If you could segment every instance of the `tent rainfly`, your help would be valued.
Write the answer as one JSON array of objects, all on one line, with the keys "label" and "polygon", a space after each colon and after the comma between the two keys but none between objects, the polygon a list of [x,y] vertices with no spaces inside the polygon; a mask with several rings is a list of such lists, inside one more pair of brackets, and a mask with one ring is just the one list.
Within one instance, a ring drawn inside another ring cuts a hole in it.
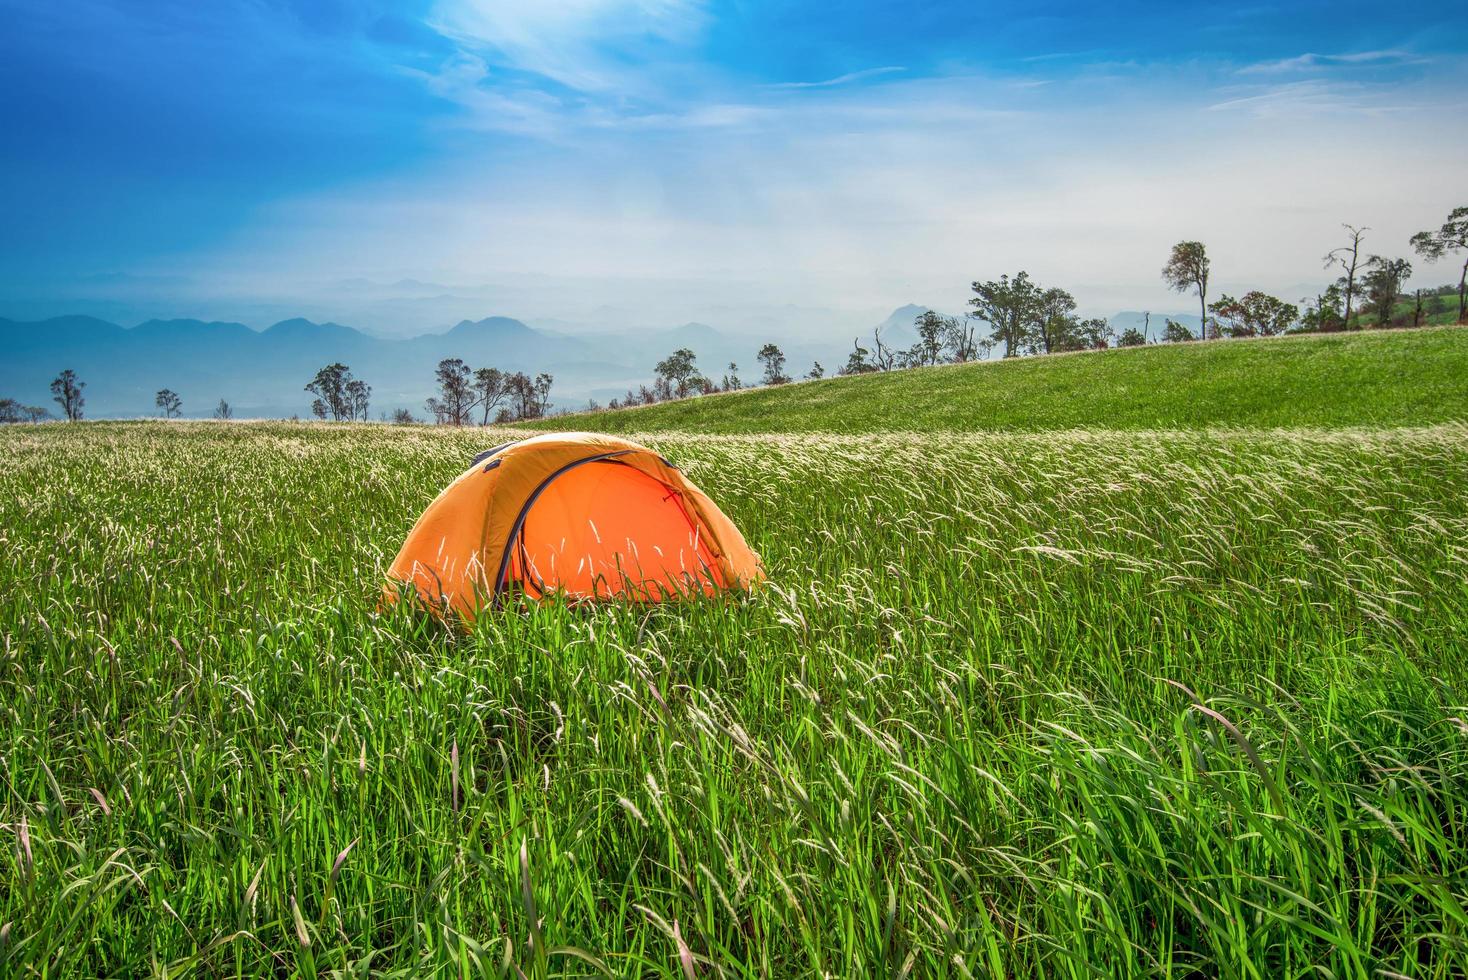
[{"label": "tent rainfly", "polygon": [[439,494],[419,518],[389,570],[388,599],[397,598],[406,582],[429,607],[470,616],[506,596],[652,602],[749,588],[764,577],[759,558],[721,510],[670,462],[647,448],[622,439],[590,433],[556,433],[499,446],[477,456],[470,467]]}]

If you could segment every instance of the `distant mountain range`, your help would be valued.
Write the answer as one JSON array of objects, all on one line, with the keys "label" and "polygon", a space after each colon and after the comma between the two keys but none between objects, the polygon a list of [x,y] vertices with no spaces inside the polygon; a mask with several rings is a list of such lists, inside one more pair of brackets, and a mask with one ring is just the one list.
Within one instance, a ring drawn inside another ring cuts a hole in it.
[{"label": "distant mountain range", "polygon": [[[168,387],[182,396],[184,416],[208,417],[221,398],[229,401],[237,417],[307,416],[312,398],[303,388],[321,366],[339,360],[373,387],[373,416],[404,407],[421,416],[423,400],[433,393],[433,369],[443,357],[460,357],[473,367],[554,374],[553,406],[581,407],[591,398],[603,402],[652,379],[656,362],[681,346],[695,350],[703,373],[719,380],[733,361],[746,384],[760,377],[754,354],[766,340],[726,334],[706,324],[691,323],[665,330],[574,335],[532,326],[503,315],[460,322],[445,332],[402,339],[385,339],[336,323],[288,318],[260,332],[240,323],[185,319],[151,320],[130,328],[89,316],[64,316],[30,323],[0,319],[0,396],[51,408],[49,381],[67,367],[85,381],[86,415],[91,418],[153,416],[155,392]],[[871,327],[827,344],[793,343],[772,336],[788,355],[787,372],[800,378],[817,359],[829,375],[843,364],[858,333],[870,348]],[[880,327],[885,344],[898,348],[910,346],[916,339],[912,321],[928,307],[908,305],[896,309]],[[1163,317],[1153,315],[1154,337],[1160,332]],[[1123,313],[1114,322],[1134,316],[1140,326],[1141,314]]]}]

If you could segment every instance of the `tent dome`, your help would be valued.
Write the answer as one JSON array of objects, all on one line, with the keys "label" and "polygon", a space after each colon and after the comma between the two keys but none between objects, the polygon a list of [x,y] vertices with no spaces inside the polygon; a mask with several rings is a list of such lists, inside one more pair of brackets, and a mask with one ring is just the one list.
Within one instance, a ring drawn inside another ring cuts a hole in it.
[{"label": "tent dome", "polygon": [[763,578],[759,557],[720,509],[671,463],[646,447],[610,436],[587,433],[553,433],[503,445],[483,453],[429,505],[414,526],[387,574],[396,583],[409,583],[429,606],[471,615],[509,593],[533,598],[614,599],[648,602],[747,588]]}]

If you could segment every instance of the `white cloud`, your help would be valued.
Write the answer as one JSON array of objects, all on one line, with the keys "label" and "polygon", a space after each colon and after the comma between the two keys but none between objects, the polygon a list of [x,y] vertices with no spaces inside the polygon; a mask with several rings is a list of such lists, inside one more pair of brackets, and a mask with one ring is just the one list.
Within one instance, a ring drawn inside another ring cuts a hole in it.
[{"label": "white cloud", "polygon": [[602,93],[625,88],[636,72],[628,69],[628,59],[635,61],[639,53],[687,44],[701,33],[708,21],[701,0],[440,0],[429,19],[433,28],[469,47],[486,49],[488,59],[512,69],[537,75],[573,90]]},{"label": "white cloud", "polygon": [[882,66],[851,72],[835,77],[819,81],[807,82],[791,82],[777,83],[767,87],[775,89],[796,89],[833,87],[848,84],[852,82],[889,74],[906,71],[903,66]]},{"label": "white cloud", "polygon": [[1422,65],[1431,63],[1431,59],[1404,50],[1384,49],[1337,54],[1324,54],[1309,52],[1290,58],[1254,63],[1237,69],[1239,74],[1278,74],[1354,66],[1385,66]]}]

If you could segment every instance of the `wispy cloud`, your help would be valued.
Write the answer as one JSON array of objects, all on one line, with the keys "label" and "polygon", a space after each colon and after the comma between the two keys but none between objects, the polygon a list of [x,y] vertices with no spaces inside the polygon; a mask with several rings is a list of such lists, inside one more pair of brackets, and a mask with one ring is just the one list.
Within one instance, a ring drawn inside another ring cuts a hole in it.
[{"label": "wispy cloud", "polygon": [[571,89],[586,92],[604,92],[627,87],[648,54],[686,45],[702,33],[708,21],[702,0],[438,0],[428,21],[435,30],[484,55],[485,60],[514,70],[534,74]]},{"label": "wispy cloud", "polygon": [[1225,88],[1219,94],[1238,93],[1206,106],[1209,111],[1219,112],[1234,111],[1245,112],[1261,118],[1326,114],[1343,115],[1377,115],[1420,108],[1417,104],[1404,104],[1395,88],[1378,89],[1355,82],[1335,82],[1314,79],[1280,84]]},{"label": "wispy cloud", "polygon": [[835,77],[818,81],[804,81],[776,83],[766,87],[774,89],[798,89],[825,88],[839,86],[869,78],[901,72],[907,70],[902,66],[882,66],[851,72]]},{"label": "wispy cloud", "polygon": [[1237,74],[1280,74],[1356,66],[1378,67],[1429,64],[1432,59],[1405,50],[1393,49],[1384,49],[1358,52],[1331,54],[1308,52],[1289,58],[1258,62],[1239,68]]}]

